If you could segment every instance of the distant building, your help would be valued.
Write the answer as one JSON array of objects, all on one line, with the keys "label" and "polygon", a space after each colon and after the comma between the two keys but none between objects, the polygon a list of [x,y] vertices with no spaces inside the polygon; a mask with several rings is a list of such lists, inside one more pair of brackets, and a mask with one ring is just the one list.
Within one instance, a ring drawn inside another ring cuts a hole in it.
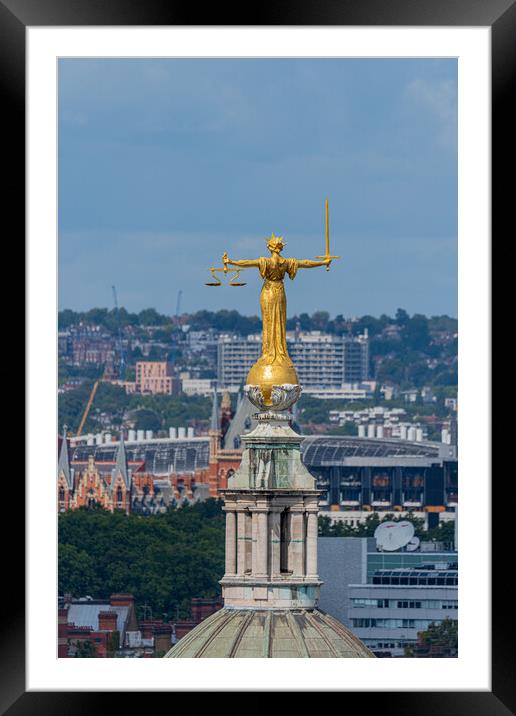
[{"label": "distant building", "polygon": [[339,386],[333,387],[309,387],[303,390],[303,394],[319,399],[344,400],[348,402],[369,400],[373,398],[377,385],[375,381],[367,381],[358,383],[343,383]]},{"label": "distant building", "polygon": [[103,333],[100,326],[78,324],[80,325],[72,327],[67,331],[60,332],[58,338],[58,344],[59,356],[71,361],[73,365],[80,365],[87,364],[102,365],[109,361],[114,359],[115,351],[115,340],[108,334]]},{"label": "distant building", "polygon": [[118,384],[123,385],[128,394],[156,395],[160,394],[165,395],[178,395],[181,389],[181,382],[179,378],[174,375],[172,364],[164,361],[138,361],[136,364],[136,378],[134,382],[129,381],[119,382],[118,380]]},{"label": "distant building", "polygon": [[131,512],[132,472],[142,468],[142,463],[134,463],[129,467],[123,441],[118,446],[115,462],[96,463],[93,455],[89,455],[86,462],[75,461],[71,464],[69,458],[67,440],[63,439],[59,456],[57,485],[58,493],[58,511],[62,512],[72,509],[97,505],[111,511],[119,508],[127,513]]},{"label": "distant building", "polygon": [[[287,344],[290,356],[298,374],[300,383],[307,392],[312,388],[338,388],[344,384],[357,384],[366,381],[368,377],[369,351],[369,342],[367,332],[360,336],[337,336],[318,331],[304,332],[287,332]],[[257,334],[244,337],[233,335],[220,335],[218,346],[218,384],[229,389],[236,390],[245,383],[250,368],[261,354],[261,336]]]},{"label": "distant building", "polygon": [[[228,478],[240,465],[242,450],[240,435],[247,433],[256,426],[255,409],[245,396],[239,396],[234,416],[226,393],[219,410],[218,397],[214,400],[208,435],[191,437],[185,428],[171,428],[169,438],[157,437],[132,430],[124,446],[130,489],[125,492],[117,476],[114,485],[122,490],[119,496],[111,487],[113,471],[123,474],[118,464],[120,443],[96,441],[93,435],[86,435],[73,441],[69,456],[61,451],[58,474],[59,509],[73,509],[89,498],[114,510],[120,501],[124,510],[130,496],[130,510],[145,514],[162,511],[168,506],[217,496],[226,487]],[[433,524],[436,519],[454,519],[454,511],[458,501],[458,468],[456,447],[453,443],[424,441],[414,428],[412,437],[406,429],[403,439],[380,437],[378,428],[374,437],[326,436],[307,435],[301,444],[303,460],[316,479],[317,489],[322,490],[319,509],[331,518],[354,525],[365,520],[373,511],[411,513]],[[98,486],[98,492],[87,495],[92,485]],[[297,414],[293,415],[293,424],[297,424]]]},{"label": "distant building", "polygon": [[166,362],[150,361],[138,361],[136,364],[136,392],[142,394],[162,394],[171,395],[175,392],[174,387],[172,365]]},{"label": "distant building", "polygon": [[127,644],[128,633],[137,629],[137,623],[133,594],[112,594],[109,600],[95,600],[87,597],[79,599],[74,599],[69,595],[65,595],[58,610],[58,658],[66,658],[86,656],[101,658],[105,658],[122,648]]},{"label": "distant building", "polygon": [[207,396],[212,394],[213,388],[216,381],[212,379],[200,378],[185,378],[181,380],[182,392],[188,395],[198,395]]},{"label": "distant building", "polygon": [[378,656],[403,657],[405,646],[417,644],[419,632],[426,630],[431,623],[440,624],[446,617],[457,621],[458,607],[458,580],[457,552],[423,552],[424,542],[419,551],[378,552],[375,538],[357,538],[321,537],[319,541],[319,572],[324,584],[321,590],[321,608],[344,623]]},{"label": "distant building", "polygon": [[224,335],[219,336],[218,343],[217,378],[219,385],[236,391],[239,387],[245,383],[249,371],[251,367],[261,355],[261,335],[251,335],[247,337],[242,337],[238,335]]},{"label": "distant building", "polygon": [[175,620],[173,627],[174,630],[172,639],[174,644],[209,616],[219,610],[223,605],[222,596],[212,598],[192,598],[191,603],[191,618],[187,619]]},{"label": "distant building", "polygon": [[67,358],[71,355],[72,349],[72,342],[71,335],[69,331],[58,331],[58,354],[59,358]]},{"label": "distant building", "polygon": [[364,329],[364,334],[355,337],[351,336],[345,336],[342,338],[343,342],[343,375],[342,382],[354,384],[360,383],[368,379],[369,353],[369,342],[367,329]]}]

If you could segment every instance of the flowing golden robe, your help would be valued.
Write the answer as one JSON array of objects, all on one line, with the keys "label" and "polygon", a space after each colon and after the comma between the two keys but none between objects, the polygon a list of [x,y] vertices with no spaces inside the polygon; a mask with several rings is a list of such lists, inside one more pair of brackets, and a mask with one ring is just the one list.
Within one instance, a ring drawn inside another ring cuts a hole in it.
[{"label": "flowing golden robe", "polygon": [[262,355],[252,367],[247,379],[248,384],[268,385],[269,389],[273,384],[298,383],[298,377],[287,349],[286,336],[286,296],[283,281],[286,273],[292,280],[296,275],[299,265],[299,261],[293,258],[280,258],[279,262],[270,258],[260,257],[258,261],[260,274],[264,280],[260,298],[263,328],[262,347]]}]

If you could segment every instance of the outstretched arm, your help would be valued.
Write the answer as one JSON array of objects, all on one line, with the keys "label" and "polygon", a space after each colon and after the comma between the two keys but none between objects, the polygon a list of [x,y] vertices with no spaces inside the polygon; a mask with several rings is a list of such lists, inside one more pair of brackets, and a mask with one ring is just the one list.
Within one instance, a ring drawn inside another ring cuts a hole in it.
[{"label": "outstretched arm", "polygon": [[242,267],[255,267],[259,268],[259,260],[230,260],[226,252],[223,255],[223,261],[224,265],[228,265],[226,264]]},{"label": "outstretched arm", "polygon": [[297,260],[298,268],[310,268],[323,266],[327,266],[331,264],[331,259],[325,259],[321,261],[305,260]]}]

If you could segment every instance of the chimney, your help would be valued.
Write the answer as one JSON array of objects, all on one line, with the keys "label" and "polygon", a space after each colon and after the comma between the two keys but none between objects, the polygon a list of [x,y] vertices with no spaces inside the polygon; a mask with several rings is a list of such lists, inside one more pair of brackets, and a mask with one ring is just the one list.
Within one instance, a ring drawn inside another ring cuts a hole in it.
[{"label": "chimney", "polygon": [[116,631],[117,627],[117,613],[114,611],[100,611],[98,615],[98,627],[99,631]]},{"label": "chimney", "polygon": [[110,604],[112,607],[119,606],[130,606],[134,605],[135,598],[132,594],[128,593],[115,593],[111,595],[110,600]]}]

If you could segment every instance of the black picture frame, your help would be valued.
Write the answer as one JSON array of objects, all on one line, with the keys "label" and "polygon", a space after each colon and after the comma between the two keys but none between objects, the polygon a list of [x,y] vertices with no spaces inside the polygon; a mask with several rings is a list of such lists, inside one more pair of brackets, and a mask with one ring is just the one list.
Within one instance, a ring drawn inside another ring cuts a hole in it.
[{"label": "black picture frame", "polygon": [[[248,17],[217,4],[203,6],[203,23],[198,23],[199,12],[196,6],[158,0],[108,0],[0,0],[0,82],[6,126],[3,133],[14,153],[3,195],[10,216],[16,216],[18,245],[23,246],[25,206],[25,29],[33,26],[128,25],[150,26],[167,25],[239,25],[442,26],[490,26],[492,41],[492,236],[500,236],[509,225],[508,214],[514,203],[514,182],[505,179],[514,165],[514,113],[511,108],[510,80],[516,76],[516,0],[317,0],[302,3],[288,0],[279,3],[248,7]],[[22,498],[22,484],[18,484],[16,519],[4,544],[4,593],[8,598],[2,621],[0,685],[0,710],[13,716],[36,713],[67,714],[93,713],[95,709],[110,708],[115,696],[120,709],[120,693],[25,692],[24,527],[19,509]],[[360,701],[362,710],[367,696],[367,706],[398,715],[453,714],[487,714],[494,716],[516,713],[514,651],[506,619],[510,609],[496,608],[493,594],[492,623],[492,691],[488,692],[353,692],[343,695],[348,709],[351,701]],[[502,563],[507,559],[502,550],[502,525],[494,525],[492,566],[496,581],[508,578],[507,563],[502,576]],[[492,504],[502,500],[501,487],[493,486]],[[143,703],[139,694],[130,693],[133,706]],[[482,508],[482,518],[488,518]]]}]

